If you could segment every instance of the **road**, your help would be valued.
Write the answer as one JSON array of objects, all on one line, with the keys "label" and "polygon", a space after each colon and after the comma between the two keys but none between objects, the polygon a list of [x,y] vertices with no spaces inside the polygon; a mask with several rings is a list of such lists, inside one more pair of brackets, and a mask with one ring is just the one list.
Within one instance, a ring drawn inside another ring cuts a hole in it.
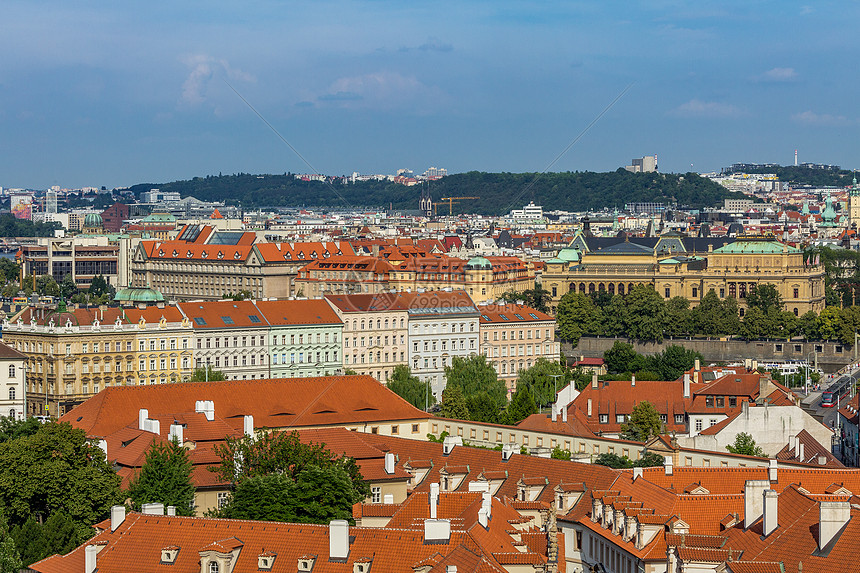
[{"label": "road", "polygon": [[[801,393],[803,407],[814,417],[819,420],[828,427],[835,430],[838,420],[838,410],[851,400],[850,386],[839,398],[838,406],[832,407],[821,407],[821,400],[822,391],[837,382],[849,382],[852,376],[856,382],[860,373],[860,368],[856,368],[838,377],[830,378],[824,378],[821,383],[821,390],[812,392],[807,396]],[[838,441],[834,440],[832,447],[832,451],[838,458],[840,454]]]}]

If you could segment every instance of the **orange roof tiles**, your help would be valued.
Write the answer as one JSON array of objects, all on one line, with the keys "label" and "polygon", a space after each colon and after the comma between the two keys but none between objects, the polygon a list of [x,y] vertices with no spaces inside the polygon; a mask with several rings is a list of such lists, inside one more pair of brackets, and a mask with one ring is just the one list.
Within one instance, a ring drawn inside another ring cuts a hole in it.
[{"label": "orange roof tiles", "polygon": [[325,301],[320,299],[304,300],[257,301],[256,306],[270,325],[275,326],[306,324],[342,324],[341,319]]},{"label": "orange roof tiles", "polygon": [[481,324],[499,324],[523,322],[548,321],[555,323],[555,318],[533,308],[524,305],[512,304],[490,304],[477,306],[478,310],[481,314],[480,320]]},{"label": "orange roof tiles", "polygon": [[91,436],[106,436],[134,422],[140,408],[147,408],[151,417],[194,412],[197,399],[214,401],[215,415],[239,432],[243,430],[243,415],[254,415],[255,427],[281,428],[357,424],[395,420],[426,419],[427,414],[411,405],[369,376],[333,376],[331,377],[226,381],[138,386],[114,386],[107,388],[64,415],[61,420],[83,429]]}]

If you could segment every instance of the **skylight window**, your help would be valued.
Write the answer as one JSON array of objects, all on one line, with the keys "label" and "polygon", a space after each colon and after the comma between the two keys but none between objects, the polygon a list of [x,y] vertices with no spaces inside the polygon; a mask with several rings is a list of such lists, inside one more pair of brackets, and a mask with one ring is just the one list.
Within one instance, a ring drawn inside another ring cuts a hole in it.
[{"label": "skylight window", "polygon": [[205,326],[207,324],[204,318],[200,317],[194,317],[193,319],[196,324],[201,326]]},{"label": "skylight window", "polygon": [[517,313],[516,315],[515,313],[515,317],[520,320],[524,320],[524,319],[521,315]]},{"label": "skylight window", "polygon": [[534,319],[537,320],[539,320],[539,318],[536,314],[532,313],[529,313],[529,316]]},{"label": "skylight window", "polygon": [[260,323],[261,321],[259,317],[255,315],[248,315],[249,319],[252,323]]},{"label": "skylight window", "polygon": [[225,324],[229,325],[233,325],[234,323],[234,319],[233,321],[232,317],[226,316],[222,316],[221,318],[224,323]]},{"label": "skylight window", "polygon": [[507,321],[509,320],[507,316],[503,314],[499,314],[500,318],[503,320]]}]

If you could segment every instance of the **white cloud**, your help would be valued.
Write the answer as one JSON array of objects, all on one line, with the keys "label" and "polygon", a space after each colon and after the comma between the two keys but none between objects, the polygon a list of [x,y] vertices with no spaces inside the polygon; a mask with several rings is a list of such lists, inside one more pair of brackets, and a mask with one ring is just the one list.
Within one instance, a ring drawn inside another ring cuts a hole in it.
[{"label": "white cloud", "polygon": [[773,82],[790,82],[796,80],[798,75],[796,71],[792,68],[780,67],[775,67],[763,73],[760,78],[762,81]]},{"label": "white cloud", "polygon": [[215,75],[221,73],[225,75],[228,80],[251,82],[257,81],[253,75],[233,67],[225,59],[217,59],[211,56],[201,54],[183,57],[183,63],[191,69],[182,86],[180,99],[184,104],[197,105],[205,101],[207,87]]},{"label": "white cloud", "polygon": [[855,123],[843,115],[821,114],[808,110],[803,112],[792,115],[791,118],[794,122],[812,126],[844,126]]},{"label": "white cloud", "polygon": [[685,117],[701,117],[720,118],[737,117],[742,115],[742,111],[737,107],[733,105],[724,103],[703,101],[698,99],[694,99],[682,104],[670,112],[673,115]]},{"label": "white cloud", "polygon": [[376,106],[395,107],[403,105],[422,107],[430,106],[442,96],[438,88],[427,86],[414,76],[385,71],[381,71],[362,75],[339,78],[333,82],[325,92],[317,97],[318,102],[335,104],[345,107],[365,107]]}]

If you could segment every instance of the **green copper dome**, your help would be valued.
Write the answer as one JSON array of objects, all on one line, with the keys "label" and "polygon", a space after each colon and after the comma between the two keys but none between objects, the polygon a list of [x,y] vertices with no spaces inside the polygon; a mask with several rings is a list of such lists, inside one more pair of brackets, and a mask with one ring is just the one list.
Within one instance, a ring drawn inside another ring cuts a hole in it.
[{"label": "green copper dome", "polygon": [[103,224],[103,220],[100,214],[96,213],[90,213],[85,216],[83,226],[86,227],[100,228]]},{"label": "green copper dome", "polygon": [[491,269],[492,265],[490,261],[483,257],[478,256],[474,257],[467,262],[466,267],[468,269]]},{"label": "green copper dome", "polygon": [[139,303],[145,303],[164,302],[164,297],[158,290],[150,288],[127,288],[118,290],[114,298],[114,302]]}]

